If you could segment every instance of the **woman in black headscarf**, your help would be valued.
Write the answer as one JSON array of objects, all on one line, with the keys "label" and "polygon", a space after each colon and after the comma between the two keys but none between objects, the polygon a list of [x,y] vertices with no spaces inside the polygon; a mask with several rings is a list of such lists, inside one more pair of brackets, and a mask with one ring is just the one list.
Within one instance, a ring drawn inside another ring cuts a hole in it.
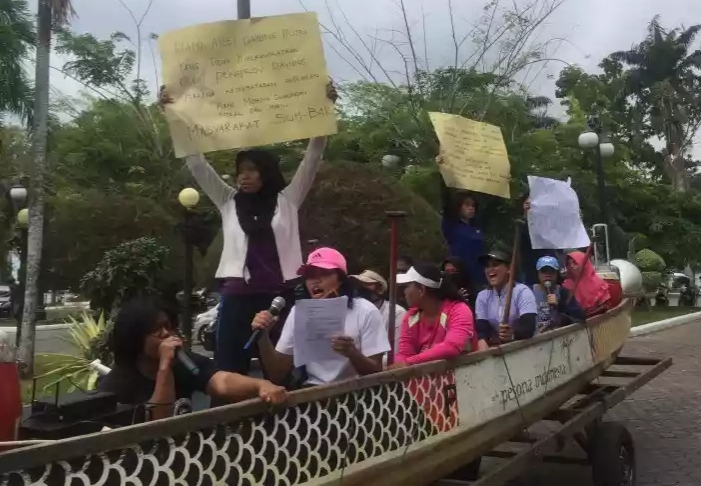
[{"label": "woman in black headscarf", "polygon": [[[243,349],[252,334],[251,323],[256,313],[268,309],[276,296],[283,293],[290,309],[294,296],[293,283],[303,262],[299,233],[298,210],[310,190],[321,163],[327,137],[315,137],[310,140],[304,157],[289,185],[285,181],[280,169],[280,159],[269,151],[255,149],[238,152],[236,159],[236,189],[223,181],[201,154],[185,157],[188,167],[202,189],[219,209],[222,218],[223,250],[215,277],[222,282],[222,295],[216,341],[215,360],[221,370],[246,374],[250,371],[251,349]],[[330,82],[327,86],[327,95],[334,103],[338,95]],[[163,88],[160,96],[162,104],[171,101]]]}]

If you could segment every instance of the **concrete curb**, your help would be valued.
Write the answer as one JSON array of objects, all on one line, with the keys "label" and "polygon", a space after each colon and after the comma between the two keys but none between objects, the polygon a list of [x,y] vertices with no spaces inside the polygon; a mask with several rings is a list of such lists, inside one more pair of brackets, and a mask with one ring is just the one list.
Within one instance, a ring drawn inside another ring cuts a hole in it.
[{"label": "concrete curb", "polygon": [[646,324],[632,328],[629,335],[631,337],[635,337],[649,334],[686,324],[693,322],[693,321],[701,319],[701,312],[695,312]]},{"label": "concrete curb", "polygon": [[[40,325],[36,326],[36,332],[49,331],[56,330],[60,330],[70,328],[71,324],[62,323],[58,324],[54,324]],[[14,335],[16,331],[15,327],[9,326],[2,326],[0,329],[6,333]]]}]

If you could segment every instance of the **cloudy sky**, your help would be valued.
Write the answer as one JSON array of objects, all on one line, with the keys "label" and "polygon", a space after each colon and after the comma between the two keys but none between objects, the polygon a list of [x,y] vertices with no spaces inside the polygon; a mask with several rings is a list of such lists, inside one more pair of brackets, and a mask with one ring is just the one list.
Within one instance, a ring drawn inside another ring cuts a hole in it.
[{"label": "cloudy sky", "polygon": [[[697,0],[564,0],[563,5],[543,23],[542,27],[532,38],[533,42],[549,42],[548,55],[559,59],[524,74],[533,92],[554,96],[554,77],[564,65],[561,61],[581,66],[594,71],[599,60],[610,52],[629,48],[644,37],[647,25],[654,15],[661,14],[663,25],[671,27],[701,21],[701,9]],[[121,31],[136,40],[136,29],[127,6],[138,19],[150,8],[143,21],[141,34],[145,41],[142,56],[142,69],[151,89],[155,89],[157,72],[147,38],[152,33],[160,34],[169,30],[194,24],[236,18],[236,0],[72,0],[78,17],[72,20],[72,28],[79,33],[91,33],[102,39],[115,31]],[[350,45],[367,60],[368,56],[359,38],[368,44],[374,39],[400,39],[394,31],[404,31],[402,14],[398,7],[399,0],[251,0],[253,17],[312,10],[317,12],[323,25],[333,28],[333,20],[341,29]],[[454,51],[447,0],[404,0],[408,20],[422,59],[432,67],[451,63]],[[326,53],[329,72],[334,79],[351,80],[360,78],[357,62],[349,65],[350,54],[327,34]],[[468,34],[479,18],[487,0],[453,0],[453,17],[458,36]],[[378,59],[393,71],[401,66],[399,57],[388,44],[376,41]],[[68,95],[77,94],[81,86],[53,70],[52,83],[56,91]],[[503,4],[549,3],[556,0],[502,0]],[[473,46],[466,42],[459,56],[467,59]],[[55,56],[53,64],[59,68],[65,60]],[[154,45],[157,65],[161,61]],[[36,0],[30,5],[35,10]],[[382,76],[375,68],[373,73]],[[426,49],[424,53],[424,29]]]}]

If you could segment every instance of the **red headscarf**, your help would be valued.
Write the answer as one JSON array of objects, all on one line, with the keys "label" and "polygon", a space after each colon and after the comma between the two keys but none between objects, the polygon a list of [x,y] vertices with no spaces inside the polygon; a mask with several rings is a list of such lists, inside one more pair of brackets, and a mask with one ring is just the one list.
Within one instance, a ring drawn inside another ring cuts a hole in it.
[{"label": "red headscarf", "polygon": [[575,283],[571,278],[567,278],[563,284],[564,287],[571,291],[574,289],[574,296],[582,308],[588,316],[593,314],[602,308],[610,299],[608,284],[596,274],[594,267],[583,252],[575,251],[566,255],[573,260],[580,268],[580,274],[575,290]]}]

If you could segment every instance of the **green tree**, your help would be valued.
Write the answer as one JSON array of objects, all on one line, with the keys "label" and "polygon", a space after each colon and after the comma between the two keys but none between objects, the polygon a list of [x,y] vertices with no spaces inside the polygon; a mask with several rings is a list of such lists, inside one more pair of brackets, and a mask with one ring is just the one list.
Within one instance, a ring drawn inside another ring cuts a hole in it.
[{"label": "green tree", "polygon": [[692,50],[692,43],[701,29],[701,24],[692,26],[686,29],[666,29],[661,25],[659,16],[655,16],[649,24],[647,37],[631,50],[614,52],[609,58],[630,67],[626,74],[625,95],[633,97],[640,106],[655,134],[663,138],[666,144],[666,154],[664,167],[676,191],[685,192],[689,187],[685,153],[691,148],[693,138],[701,124],[701,111],[699,92],[701,81],[698,71],[701,67],[701,50]]},{"label": "green tree", "polygon": [[19,115],[25,121],[30,120],[33,108],[32,84],[24,66],[30,59],[31,50],[36,41],[35,31],[26,0],[4,0],[0,5],[0,122],[4,113]]}]

